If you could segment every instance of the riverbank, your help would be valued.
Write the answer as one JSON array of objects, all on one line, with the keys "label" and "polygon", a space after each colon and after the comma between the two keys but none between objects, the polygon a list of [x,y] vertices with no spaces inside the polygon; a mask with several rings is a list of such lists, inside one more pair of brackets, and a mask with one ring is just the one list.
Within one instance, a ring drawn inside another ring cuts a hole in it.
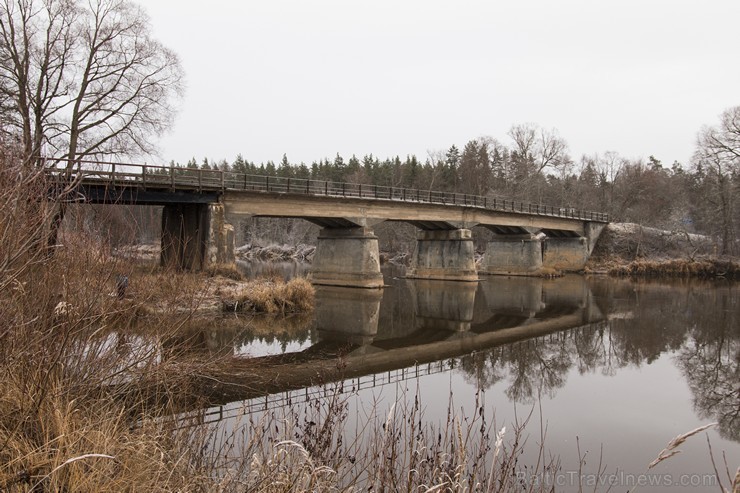
[{"label": "riverbank", "polygon": [[[137,289],[147,292],[147,302],[142,306],[142,310],[149,313],[186,312],[210,313],[235,311],[274,314],[287,314],[312,311],[315,290],[306,278],[297,278],[286,281],[281,276],[268,273],[247,280],[235,265],[213,265],[204,272],[184,272],[172,271],[156,267],[161,252],[158,244],[125,245],[115,250],[114,256],[125,261],[127,266],[124,271],[132,274],[129,292],[141,299],[141,293],[137,293]],[[278,251],[284,254],[266,255],[267,261],[297,260],[304,257],[293,257],[284,252],[303,251],[299,248],[256,249],[243,247],[239,251],[243,256],[246,251],[253,252],[244,258],[261,258],[256,252]]]},{"label": "riverbank", "polygon": [[692,234],[682,231],[670,231],[644,227],[630,223],[611,223],[604,229],[584,269],[587,274],[603,274],[615,276],[652,277],[694,277],[708,279],[714,278],[733,279],[740,279],[740,263],[737,258],[716,256],[716,244],[707,236]]},{"label": "riverbank", "polygon": [[[269,373],[245,359],[192,351],[193,336],[183,332],[193,313],[173,311],[179,305],[196,306],[203,301],[203,281],[224,291],[241,283],[233,279],[152,269],[146,276],[131,275],[128,294],[122,300],[112,295],[117,272],[128,272],[135,264],[106,256],[80,238],[69,240],[53,259],[37,263],[20,274],[19,283],[1,293],[0,369],[7,377],[0,382],[0,487],[4,491],[276,491],[326,491],[350,488],[364,489],[473,490],[509,491],[517,489],[516,466],[525,448],[539,468],[531,473],[544,477],[556,470],[557,457],[550,454],[546,444],[532,444],[542,422],[533,421],[534,431],[521,421],[513,430],[510,423],[494,423],[490,417],[491,407],[477,402],[465,412],[451,409],[441,420],[425,418],[421,401],[409,397],[401,400],[402,404],[363,409],[363,424],[355,437],[349,400],[326,386],[319,397],[302,407],[243,418],[244,427],[216,439],[203,410],[182,414],[183,409],[207,409],[214,391],[230,380],[238,388],[265,386]],[[159,299],[170,312],[151,319],[150,338],[139,337],[129,328],[144,303]],[[313,382],[323,382],[326,375],[344,375],[349,371],[341,356],[325,360],[319,371],[305,372]],[[63,313],[53,308],[63,301],[70,309]],[[549,491],[544,484],[530,491]]]}]

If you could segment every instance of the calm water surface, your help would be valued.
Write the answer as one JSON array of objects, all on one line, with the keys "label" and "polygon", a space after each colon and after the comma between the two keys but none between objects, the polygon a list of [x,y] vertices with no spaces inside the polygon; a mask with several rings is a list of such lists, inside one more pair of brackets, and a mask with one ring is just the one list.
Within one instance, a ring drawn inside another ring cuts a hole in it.
[{"label": "calm water surface", "polygon": [[[731,472],[740,466],[740,291],[737,283],[629,281],[598,277],[570,276],[553,280],[485,276],[479,284],[402,279],[403,269],[385,268],[387,288],[381,291],[319,287],[313,316],[279,320],[244,317],[237,323],[229,319],[208,329],[211,349],[225,349],[241,357],[259,357],[286,376],[265,392],[255,392],[205,412],[204,419],[231,431],[249,413],[286,410],[319,397],[326,387],[315,387],[318,372],[334,364],[337,368],[327,380],[343,380],[352,416],[373,412],[382,418],[394,404],[421,400],[425,418],[434,423],[444,422],[450,403],[467,414],[474,414],[477,394],[499,427],[534,412],[528,431],[539,441],[540,425],[546,426],[545,448],[560,457],[565,483],[557,491],[578,491],[577,485],[569,485],[568,471],[577,471],[579,451],[586,457],[585,472],[596,472],[600,460],[620,483],[612,491],[628,491],[630,476],[645,473],[647,466],[673,437],[704,424],[718,421],[718,427],[707,432],[718,466],[723,467],[723,451]],[[663,462],[649,472],[683,481],[684,475],[704,475],[713,471],[705,434],[692,438],[681,447],[682,453]],[[688,485],[658,488],[643,486],[638,491],[718,491],[697,476],[685,476]],[[288,263],[283,272],[288,278],[306,268]],[[252,264],[250,272],[258,272],[265,267]],[[537,459],[525,453],[520,463]]]}]

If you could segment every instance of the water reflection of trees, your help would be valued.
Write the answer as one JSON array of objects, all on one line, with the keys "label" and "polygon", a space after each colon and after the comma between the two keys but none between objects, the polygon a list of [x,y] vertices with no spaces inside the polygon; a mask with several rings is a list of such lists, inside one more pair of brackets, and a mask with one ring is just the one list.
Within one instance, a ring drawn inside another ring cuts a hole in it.
[{"label": "water reflection of trees", "polygon": [[718,420],[720,434],[727,439],[740,440],[740,322],[738,293],[732,289],[713,292],[712,308],[701,315],[689,329],[690,339],[681,349],[675,359],[678,366],[682,369],[693,395],[694,407],[702,418]]},{"label": "water reflection of trees", "polygon": [[610,334],[609,323],[602,322],[529,340],[503,346],[461,357],[459,366],[479,388],[488,388],[501,381],[506,380],[510,382],[505,392],[508,397],[517,402],[530,403],[539,395],[554,396],[557,390],[565,384],[568,371],[575,365],[580,373],[592,371],[597,367],[612,375],[615,359],[611,345],[608,341]]},{"label": "water reflection of trees", "polygon": [[478,388],[486,388],[503,381],[507,382],[506,395],[517,402],[532,402],[539,394],[552,396],[564,385],[568,372],[574,368],[581,374],[597,371],[605,375],[614,375],[621,368],[652,363],[665,353],[676,353],[674,360],[683,373],[693,394],[695,408],[700,417],[719,421],[722,437],[740,441],[740,328],[738,294],[733,288],[686,287],[679,289],[636,284],[634,288],[634,299],[630,303],[630,310],[619,314],[612,320],[583,326],[555,334],[479,352],[460,358],[459,367]]}]

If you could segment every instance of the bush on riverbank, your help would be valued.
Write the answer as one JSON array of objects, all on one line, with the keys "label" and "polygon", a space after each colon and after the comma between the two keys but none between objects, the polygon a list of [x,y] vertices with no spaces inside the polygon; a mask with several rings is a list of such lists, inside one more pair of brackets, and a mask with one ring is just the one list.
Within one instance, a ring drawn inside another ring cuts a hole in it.
[{"label": "bush on riverbank", "polygon": [[228,311],[250,311],[258,313],[278,314],[285,314],[311,311],[314,307],[315,289],[306,278],[296,278],[286,281],[278,277],[258,279],[241,284],[224,302],[224,309]]}]

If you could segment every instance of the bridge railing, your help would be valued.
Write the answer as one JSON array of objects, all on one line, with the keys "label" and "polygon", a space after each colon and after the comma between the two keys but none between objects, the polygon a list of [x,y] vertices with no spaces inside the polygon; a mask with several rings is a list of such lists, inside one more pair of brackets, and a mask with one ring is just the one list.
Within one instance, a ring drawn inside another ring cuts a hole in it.
[{"label": "bridge railing", "polygon": [[570,218],[608,223],[608,215],[604,213],[580,210],[570,207],[562,207],[536,204],[478,195],[387,186],[298,178],[257,175],[214,169],[189,168],[128,163],[92,161],[76,161],[70,164],[66,159],[45,159],[45,171],[54,178],[115,186],[135,186],[145,188],[166,188],[171,190],[220,191],[232,190],[300,194],[320,196],[373,199],[474,207],[497,211]]}]

